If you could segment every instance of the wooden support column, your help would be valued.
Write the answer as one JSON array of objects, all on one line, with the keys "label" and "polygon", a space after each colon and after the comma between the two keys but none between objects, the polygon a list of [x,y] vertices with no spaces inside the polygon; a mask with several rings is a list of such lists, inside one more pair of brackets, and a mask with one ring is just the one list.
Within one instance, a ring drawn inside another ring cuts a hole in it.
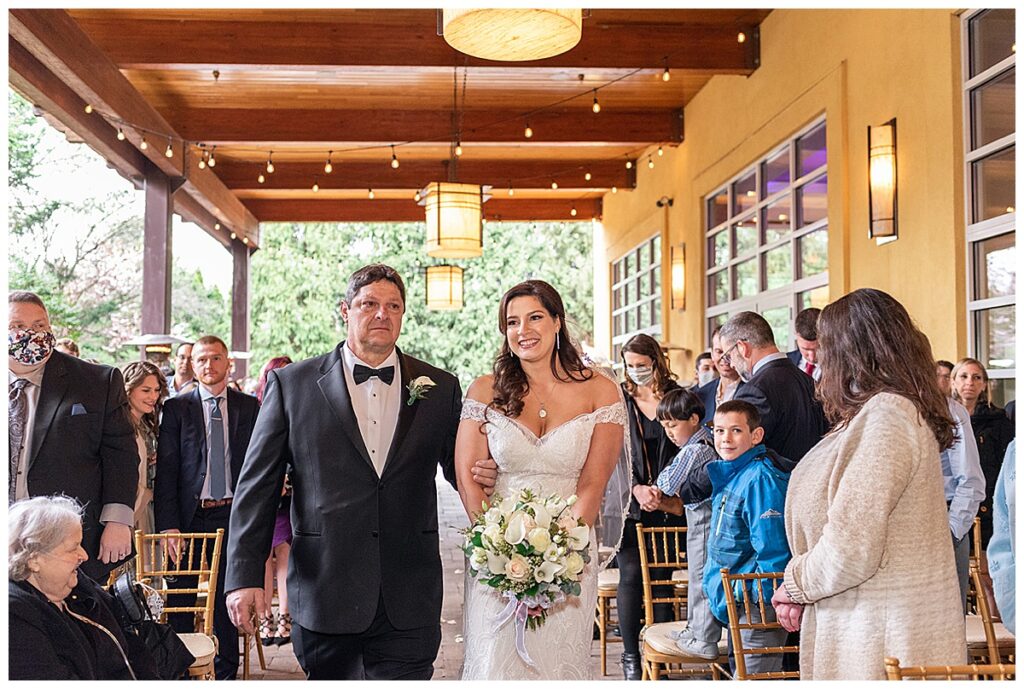
[{"label": "wooden support column", "polygon": [[173,187],[172,180],[163,172],[151,164],[147,164],[145,180],[144,244],[141,332],[145,334],[169,333],[171,324],[171,284]]},{"label": "wooden support column", "polygon": [[[233,271],[231,313],[231,350],[236,351],[249,351],[249,280],[250,250],[248,246],[239,241],[233,241],[231,247],[233,263]],[[235,361],[235,379],[246,378],[248,366],[248,360],[240,359]]]}]

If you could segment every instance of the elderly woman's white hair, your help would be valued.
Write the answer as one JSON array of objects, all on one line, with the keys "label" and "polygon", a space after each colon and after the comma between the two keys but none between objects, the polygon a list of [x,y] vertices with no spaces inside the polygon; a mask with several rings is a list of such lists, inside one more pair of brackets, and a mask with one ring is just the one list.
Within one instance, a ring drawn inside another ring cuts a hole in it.
[{"label": "elderly woman's white hair", "polygon": [[53,551],[68,535],[75,525],[81,525],[82,508],[75,500],[64,496],[41,496],[17,502],[10,507],[8,515],[9,535],[9,580],[22,581],[29,577],[29,559]]}]

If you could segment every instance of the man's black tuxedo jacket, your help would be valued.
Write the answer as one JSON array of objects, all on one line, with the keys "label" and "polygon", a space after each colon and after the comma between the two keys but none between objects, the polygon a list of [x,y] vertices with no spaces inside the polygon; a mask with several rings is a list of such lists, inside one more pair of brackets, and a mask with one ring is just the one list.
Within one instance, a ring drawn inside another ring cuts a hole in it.
[{"label": "man's black tuxedo jacket", "polygon": [[95,364],[55,351],[45,365],[27,460],[27,484],[30,497],[64,494],[84,505],[83,545],[90,558],[81,568],[90,576],[104,580],[117,563],[104,564],[96,559],[103,527],[99,521],[103,505],[115,503],[134,511],[140,461],[122,376],[118,369]]},{"label": "man's black tuxedo jacket", "polygon": [[818,443],[828,428],[821,405],[814,397],[814,383],[811,377],[801,371],[787,358],[767,362],[750,380],[739,385],[733,399],[746,401],[754,405],[759,411],[764,429],[764,444],[782,456],[795,462],[799,461],[809,449]]},{"label": "man's black tuxedo jacket", "polygon": [[[187,530],[199,506],[201,492],[207,470],[206,423],[198,386],[191,393],[167,400],[164,406],[159,437],[154,497],[155,528],[158,532],[169,529]],[[233,492],[237,485],[256,419],[259,407],[256,398],[227,387],[226,391],[232,487]]]},{"label": "man's black tuxedo jacket", "polygon": [[[454,443],[461,410],[462,391],[455,376],[399,352],[400,372],[392,383],[402,385],[401,407],[393,441],[381,476],[377,475],[364,444],[351,403],[343,368],[342,343],[330,353],[270,372],[261,411],[235,495],[231,517],[225,590],[263,586],[264,564],[270,549],[281,485],[287,465],[292,465],[291,521],[293,533],[288,579],[291,613],[298,625],[321,633],[351,634],[364,632],[373,621],[381,594],[389,622],[399,630],[439,624],[442,595],[442,572],[439,549],[435,478],[438,463],[454,486]],[[410,406],[408,384],[423,375],[437,384]]]}]

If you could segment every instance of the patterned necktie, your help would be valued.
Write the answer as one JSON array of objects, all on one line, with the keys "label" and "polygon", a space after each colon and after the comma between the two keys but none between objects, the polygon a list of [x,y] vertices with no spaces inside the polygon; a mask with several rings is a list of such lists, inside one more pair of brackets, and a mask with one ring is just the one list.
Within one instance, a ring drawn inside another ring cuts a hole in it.
[{"label": "patterned necktie", "polygon": [[223,419],[218,398],[210,398],[211,404],[209,434],[210,440],[209,455],[210,489],[211,499],[216,500],[223,499],[226,491],[225,468],[225,454],[223,428]]},{"label": "patterned necktie", "polygon": [[28,379],[18,378],[9,386],[9,505],[15,501],[18,468],[25,437],[25,428],[28,412],[28,401],[24,389],[29,383]]}]

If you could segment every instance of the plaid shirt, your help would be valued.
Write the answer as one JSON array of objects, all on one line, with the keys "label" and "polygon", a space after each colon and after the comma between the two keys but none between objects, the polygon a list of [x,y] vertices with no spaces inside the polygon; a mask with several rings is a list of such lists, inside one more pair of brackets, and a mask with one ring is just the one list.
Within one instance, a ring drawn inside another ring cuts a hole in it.
[{"label": "plaid shirt", "polygon": [[659,474],[655,485],[666,495],[679,495],[687,508],[694,509],[710,500],[712,487],[707,471],[707,464],[720,459],[714,447],[712,434],[705,426],[700,426],[697,430],[681,448],[672,463]]}]

